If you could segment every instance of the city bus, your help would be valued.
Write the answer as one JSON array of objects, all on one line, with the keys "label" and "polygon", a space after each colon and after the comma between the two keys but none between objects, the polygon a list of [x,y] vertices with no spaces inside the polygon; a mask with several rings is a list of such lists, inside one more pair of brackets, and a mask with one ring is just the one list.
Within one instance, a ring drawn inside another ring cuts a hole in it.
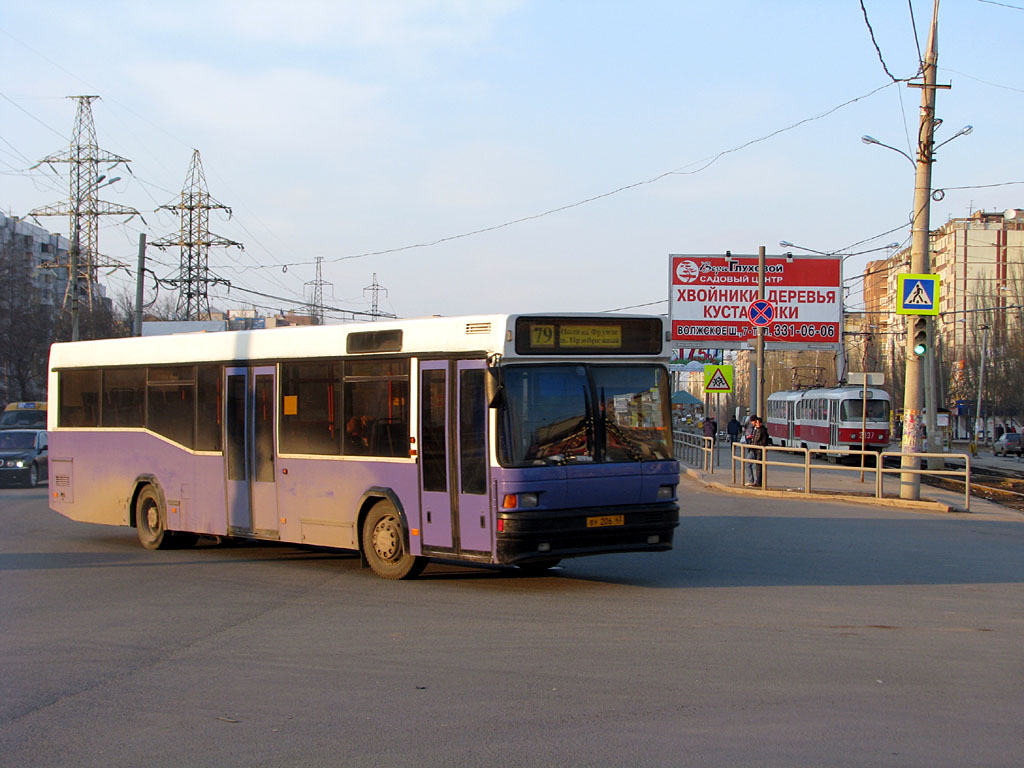
[{"label": "city bus", "polygon": [[678,520],[678,465],[672,452],[665,324],[661,317],[629,315],[521,315],[509,314],[54,343],[49,362],[50,507],[73,520],[135,527],[142,546],[152,549],[191,545],[200,535],[279,541],[356,551],[377,576],[392,579],[415,577],[430,559],[543,570],[567,558],[601,553],[670,550]]},{"label": "city bus", "polygon": [[766,426],[775,445],[807,448],[828,453],[861,448],[862,443],[867,450],[883,451],[888,449],[890,437],[890,396],[883,390],[873,387],[866,389],[856,386],[776,391],[767,398],[766,413]]}]

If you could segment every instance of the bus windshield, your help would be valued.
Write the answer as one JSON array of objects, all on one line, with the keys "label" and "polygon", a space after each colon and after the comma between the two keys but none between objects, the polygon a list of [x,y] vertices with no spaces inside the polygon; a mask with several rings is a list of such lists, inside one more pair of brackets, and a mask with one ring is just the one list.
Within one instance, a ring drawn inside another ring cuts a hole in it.
[{"label": "bus windshield", "polygon": [[[877,399],[867,400],[866,420],[873,421],[889,421],[889,405],[888,401]],[[863,400],[851,400],[842,401],[841,420],[845,421],[865,419],[865,414],[863,408]]]},{"label": "bus windshield", "polygon": [[571,365],[511,366],[504,367],[504,396],[499,410],[498,427],[499,461],[505,466],[535,466],[549,464],[602,462],[640,462],[671,459],[668,382],[664,369],[658,366],[637,365],[629,366],[575,364]]}]

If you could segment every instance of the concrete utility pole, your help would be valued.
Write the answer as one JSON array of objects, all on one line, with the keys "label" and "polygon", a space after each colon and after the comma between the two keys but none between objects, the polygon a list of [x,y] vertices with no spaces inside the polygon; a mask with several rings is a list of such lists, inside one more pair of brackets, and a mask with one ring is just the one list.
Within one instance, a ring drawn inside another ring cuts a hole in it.
[{"label": "concrete utility pole", "polygon": [[133,336],[142,336],[145,261],[146,253],[146,233],[140,233],[139,237],[137,275],[136,286],[136,295],[134,311],[134,319]]},{"label": "concrete utility pole", "polygon": [[[759,326],[757,330],[757,344],[756,348],[758,377],[757,390],[757,413],[762,419],[766,419],[765,366],[765,326]],[[759,246],[758,255],[758,300],[765,300],[765,292],[766,246]]]},{"label": "concrete utility pole", "polygon": [[[923,68],[922,84],[908,84],[922,89],[913,215],[911,258],[911,274],[930,274],[929,234],[931,183],[935,121],[936,74],[937,66],[937,28],[939,0],[935,0],[932,20]],[[905,381],[901,469],[918,470],[918,459],[905,454],[923,452],[922,409],[924,394],[924,360],[914,353],[914,324],[918,317],[909,314],[906,319],[907,335],[905,351],[906,366]],[[901,472],[900,498],[914,500],[920,499],[920,476],[913,472]],[[929,348],[933,337],[933,321],[928,317],[928,330]],[[933,421],[936,414],[931,413],[928,420]]]}]

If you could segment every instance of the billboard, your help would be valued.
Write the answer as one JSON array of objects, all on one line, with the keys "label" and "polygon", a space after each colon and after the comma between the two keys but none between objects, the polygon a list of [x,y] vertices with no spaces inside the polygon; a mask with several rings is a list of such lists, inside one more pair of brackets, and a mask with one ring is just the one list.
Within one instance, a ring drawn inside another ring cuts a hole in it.
[{"label": "billboard", "polygon": [[[758,330],[750,320],[749,307],[758,297],[758,255],[726,255],[670,255],[669,296],[672,341],[682,347],[707,347],[742,349],[753,345]],[[842,305],[840,256],[768,256],[765,263],[765,298],[774,308],[773,321],[764,329],[768,349],[836,349],[840,342]]]}]

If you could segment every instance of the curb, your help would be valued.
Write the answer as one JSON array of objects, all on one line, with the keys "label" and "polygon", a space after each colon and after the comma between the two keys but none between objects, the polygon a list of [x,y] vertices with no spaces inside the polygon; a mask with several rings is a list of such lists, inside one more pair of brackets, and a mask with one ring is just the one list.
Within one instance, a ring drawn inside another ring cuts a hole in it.
[{"label": "curb", "polygon": [[764,490],[747,487],[739,487],[710,480],[703,472],[681,465],[680,469],[689,477],[699,481],[706,486],[722,492],[744,495],[753,495],[792,499],[794,495],[809,500],[866,503],[890,507],[942,513],[974,514],[964,509],[933,500],[910,500],[887,497],[879,498],[872,494],[862,495],[828,491],[813,491],[806,493],[802,490],[768,489]]}]

